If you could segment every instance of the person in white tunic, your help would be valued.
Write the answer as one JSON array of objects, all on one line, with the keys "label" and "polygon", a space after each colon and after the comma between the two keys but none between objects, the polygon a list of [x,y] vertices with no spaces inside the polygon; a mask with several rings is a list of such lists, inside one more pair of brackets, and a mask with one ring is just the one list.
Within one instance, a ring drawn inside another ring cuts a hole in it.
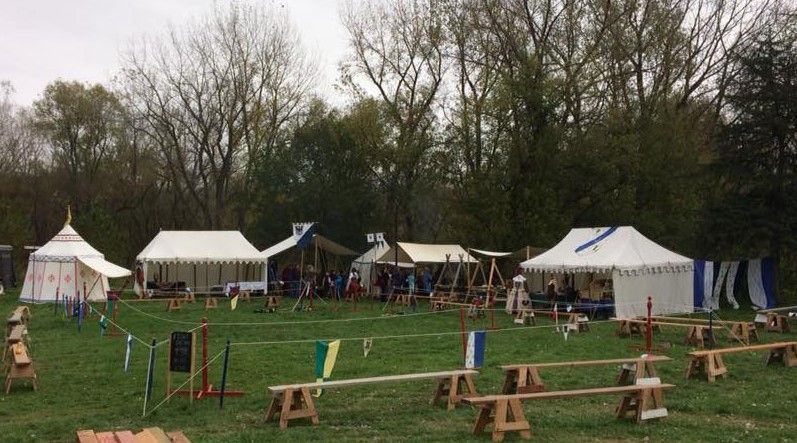
[{"label": "person in white tunic", "polygon": [[528,305],[530,301],[526,287],[526,279],[521,273],[512,278],[513,285],[508,294],[505,311],[510,315],[514,314]]}]

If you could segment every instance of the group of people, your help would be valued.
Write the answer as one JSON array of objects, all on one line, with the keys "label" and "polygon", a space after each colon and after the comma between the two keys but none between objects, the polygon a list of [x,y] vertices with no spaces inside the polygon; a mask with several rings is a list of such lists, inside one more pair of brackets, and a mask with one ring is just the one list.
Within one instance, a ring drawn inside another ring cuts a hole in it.
[{"label": "group of people", "polygon": [[422,270],[406,269],[387,265],[379,269],[375,269],[370,276],[361,274],[359,269],[353,268],[347,272],[343,270],[330,270],[321,275],[317,274],[309,265],[303,274],[297,264],[289,264],[285,266],[280,274],[279,282],[274,278],[277,274],[276,266],[269,264],[269,281],[288,296],[299,297],[301,290],[301,279],[311,285],[315,295],[338,299],[355,297],[362,292],[368,290],[368,282],[370,278],[370,292],[384,302],[398,290],[409,294],[429,294],[433,291],[434,277],[429,267]]}]

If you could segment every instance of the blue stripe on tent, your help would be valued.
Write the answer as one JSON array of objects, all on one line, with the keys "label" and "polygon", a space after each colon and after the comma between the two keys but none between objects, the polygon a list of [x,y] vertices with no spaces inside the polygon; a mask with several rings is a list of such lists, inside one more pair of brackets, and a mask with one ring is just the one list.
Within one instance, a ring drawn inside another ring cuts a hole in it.
[{"label": "blue stripe on tent", "polygon": [[618,227],[610,227],[609,229],[595,238],[580,246],[575,249],[576,253],[580,252],[596,244],[604,239],[616,231]]},{"label": "blue stripe on tent", "polygon": [[761,260],[761,273],[763,286],[767,301],[767,305],[766,308],[772,308],[776,306],[775,289],[775,265],[773,257],[766,257]]},{"label": "blue stripe on tent", "polygon": [[694,295],[694,307],[702,308],[705,294],[704,293],[704,280],[705,260],[695,260],[694,263],[693,281]]}]

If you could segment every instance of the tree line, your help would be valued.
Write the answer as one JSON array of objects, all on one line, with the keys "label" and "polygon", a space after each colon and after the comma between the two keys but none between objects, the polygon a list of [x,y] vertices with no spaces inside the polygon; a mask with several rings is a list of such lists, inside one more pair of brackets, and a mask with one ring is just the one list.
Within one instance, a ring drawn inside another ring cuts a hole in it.
[{"label": "tree line", "polygon": [[319,221],[323,232],[358,250],[365,249],[363,233],[385,231],[390,240],[453,242],[489,249],[515,249],[525,245],[551,246],[573,226],[631,225],[668,247],[697,258],[730,259],[772,255],[779,260],[781,290],[793,289],[797,224],[797,14],[788,2],[748,0],[373,0],[347,3],[339,17],[348,34],[348,53],[340,65],[336,86],[347,102],[335,105],[313,93],[317,68],[285,11],[245,4],[222,5],[205,17],[140,41],[121,55],[121,71],[106,85],[53,80],[29,108],[13,104],[11,83],[0,83],[0,242],[19,246],[46,242],[62,224],[65,205],[72,204],[75,227],[110,258],[127,265],[159,229],[238,229],[261,248],[287,237],[290,221]]}]

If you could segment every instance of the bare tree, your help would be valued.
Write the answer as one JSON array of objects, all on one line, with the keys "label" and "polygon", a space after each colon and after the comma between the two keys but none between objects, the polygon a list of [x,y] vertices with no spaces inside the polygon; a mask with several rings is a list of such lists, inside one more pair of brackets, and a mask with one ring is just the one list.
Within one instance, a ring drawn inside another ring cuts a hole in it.
[{"label": "bare tree", "polygon": [[370,1],[354,5],[350,3],[342,15],[343,23],[348,31],[352,56],[351,61],[341,67],[344,84],[356,95],[361,98],[371,93],[379,97],[391,127],[389,146],[375,146],[370,161],[375,173],[387,194],[394,220],[394,235],[398,235],[402,226],[405,234],[411,238],[413,231],[412,197],[417,183],[424,175],[424,166],[433,147],[434,104],[443,76],[443,36],[437,1],[390,0],[386,2]]},{"label": "bare tree", "polygon": [[216,228],[226,224],[236,215],[236,225],[241,226],[250,201],[251,171],[255,161],[268,158],[283,139],[286,126],[299,115],[314,74],[313,66],[304,55],[298,36],[285,14],[271,8],[234,4],[226,9],[217,9],[212,15],[181,30],[173,30],[163,39],[147,41],[127,55],[124,68],[125,87],[130,104],[144,121],[142,128],[159,149],[164,164],[163,179],[172,183],[181,203],[197,208],[200,223],[209,228]]}]

